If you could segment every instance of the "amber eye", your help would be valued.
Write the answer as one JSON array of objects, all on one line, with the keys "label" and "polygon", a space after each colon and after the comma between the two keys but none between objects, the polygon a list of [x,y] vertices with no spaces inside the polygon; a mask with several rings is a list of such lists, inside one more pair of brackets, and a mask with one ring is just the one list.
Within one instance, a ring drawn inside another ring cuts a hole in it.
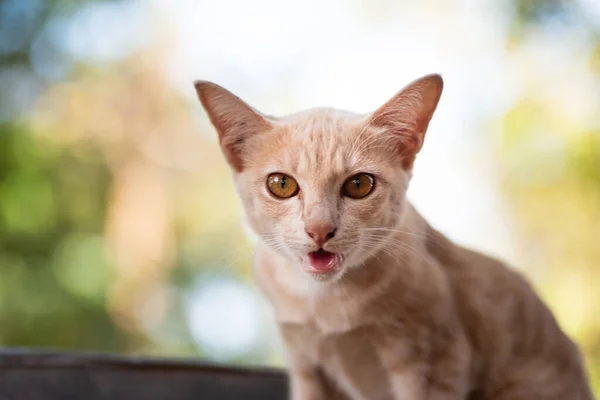
[{"label": "amber eye", "polygon": [[342,194],[348,197],[355,199],[360,199],[365,197],[370,194],[373,189],[374,185],[374,178],[372,175],[365,173],[359,173],[349,178],[344,184],[342,188]]},{"label": "amber eye", "polygon": [[299,192],[299,187],[295,179],[287,175],[280,173],[273,173],[268,176],[267,181],[267,186],[270,192],[275,196],[279,198],[286,199],[294,196]]}]

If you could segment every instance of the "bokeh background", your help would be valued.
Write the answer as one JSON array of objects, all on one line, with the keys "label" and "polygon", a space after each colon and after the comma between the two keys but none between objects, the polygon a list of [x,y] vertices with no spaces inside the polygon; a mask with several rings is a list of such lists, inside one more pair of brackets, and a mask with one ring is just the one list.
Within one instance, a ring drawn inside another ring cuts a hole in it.
[{"label": "bokeh background", "polygon": [[364,113],[377,108],[406,83],[429,72],[442,72],[447,86],[417,165],[409,197],[430,222],[458,242],[497,255],[525,273],[554,311],[563,327],[581,344],[596,392],[600,394],[600,179],[600,2],[596,0],[347,0],[287,2],[275,0],[148,0],[96,1],[74,0],[1,0],[0,5],[0,344],[4,346],[39,346],[110,352],[194,357],[225,363],[282,365],[280,346],[268,307],[251,282],[252,237],[244,227],[242,213],[213,130],[195,97],[192,84],[195,79],[213,79],[266,113],[281,114],[312,106],[328,105]]}]

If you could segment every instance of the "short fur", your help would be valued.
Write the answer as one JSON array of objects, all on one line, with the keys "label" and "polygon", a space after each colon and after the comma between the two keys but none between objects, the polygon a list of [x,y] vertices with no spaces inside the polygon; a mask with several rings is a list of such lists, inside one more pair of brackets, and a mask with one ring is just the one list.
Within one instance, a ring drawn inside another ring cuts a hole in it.
[{"label": "short fur", "polygon": [[[255,280],[273,306],[287,351],[292,399],[436,400],[481,399],[506,400],[536,399],[553,400],[586,400],[592,398],[578,348],[560,329],[554,317],[523,278],[497,260],[456,245],[430,226],[405,199],[414,160],[423,143],[424,136],[441,94],[443,85],[440,75],[429,75],[410,84],[374,113],[365,116],[327,108],[314,109],[280,118],[264,116],[218,85],[202,81],[195,83],[198,95],[217,131],[251,226],[260,238],[254,262]],[[309,252],[320,249],[304,229],[319,223],[337,228],[335,236],[323,245],[324,250],[340,254],[340,267],[330,274],[309,274],[301,268]],[[360,171],[375,175],[375,190],[362,200],[342,197],[340,189],[346,179]],[[282,172],[295,178],[301,188],[297,196],[281,200],[270,195],[265,182],[269,173]]]}]

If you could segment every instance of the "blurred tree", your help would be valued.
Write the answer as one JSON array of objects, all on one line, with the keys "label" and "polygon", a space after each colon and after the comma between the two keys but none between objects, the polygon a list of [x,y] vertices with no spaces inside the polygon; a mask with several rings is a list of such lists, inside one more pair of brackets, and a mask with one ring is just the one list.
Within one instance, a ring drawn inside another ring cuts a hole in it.
[{"label": "blurred tree", "polygon": [[[246,266],[251,252],[238,225],[240,215],[231,184],[229,197],[205,188],[229,182],[229,171],[222,164],[215,140],[208,142],[194,130],[191,110],[164,78],[160,45],[154,50],[144,51],[120,61],[102,64],[78,63],[70,74],[38,91],[25,112],[9,114],[0,134],[0,343],[8,345],[52,346],[122,352],[200,353],[188,331],[185,299],[201,269],[234,278],[241,274],[237,267]],[[1,5],[24,26],[19,46],[8,47],[0,61],[0,75],[18,68],[28,71],[24,79],[41,78],[31,60],[31,47],[43,30],[57,15],[64,20],[87,2],[54,2],[38,5],[6,2]],[[247,354],[235,356],[236,361],[264,360],[264,349],[248,349]],[[15,98],[7,96],[1,107],[10,109]],[[2,30],[19,30],[13,23]],[[232,250],[234,260],[223,257]]]},{"label": "blurred tree", "polygon": [[[112,272],[99,238],[105,212],[106,189],[111,178],[107,166],[96,150],[88,146],[69,149],[39,140],[25,124],[5,123],[0,126],[0,324],[0,342],[7,345],[38,345],[110,350],[120,350],[126,347],[127,338],[118,331],[105,311],[103,286],[110,282]],[[85,262],[86,270],[77,269]]]},{"label": "blurred tree", "polygon": [[[577,59],[570,59],[563,54],[571,68],[563,81],[541,62],[526,72],[526,85],[512,106],[500,121],[502,135],[497,149],[501,178],[499,182],[514,213],[514,224],[523,239],[523,253],[533,271],[537,271],[537,282],[562,324],[581,344],[589,367],[595,391],[600,393],[600,320],[597,316],[600,305],[600,293],[595,286],[600,276],[600,248],[598,240],[600,236],[600,122],[598,118],[600,106],[600,75],[599,60],[600,38],[599,22],[590,18],[583,8],[583,1],[557,0],[546,1],[528,0],[514,0],[515,18],[510,40],[512,55],[519,57],[526,52],[527,44],[544,34],[554,38],[567,37],[574,32],[581,41],[577,47]],[[558,42],[553,50],[558,58],[565,51]],[[583,66],[576,64],[582,57],[584,61]],[[567,50],[572,50],[575,44],[571,43]],[[555,87],[548,89],[548,82]]]},{"label": "blurred tree", "polygon": [[[33,132],[30,123],[21,120],[21,114],[11,113],[20,94],[3,90],[0,103],[5,121],[0,126],[0,327],[0,343],[11,345],[39,345],[111,350],[126,348],[127,336],[120,334],[105,310],[103,286],[110,282],[112,272],[99,238],[103,225],[107,190],[111,177],[106,163],[97,150],[84,144],[75,148],[68,148],[42,139]],[[0,79],[12,81],[17,70],[42,81],[33,71],[31,48],[51,19],[75,10],[88,1],[34,0],[3,0],[0,4]],[[87,264],[87,271],[77,269],[83,262]],[[83,286],[74,285],[75,281],[86,282]],[[77,276],[86,273],[83,280]]]},{"label": "blurred tree", "polygon": [[4,68],[13,66],[31,67],[33,61],[31,57],[31,50],[34,43],[39,37],[45,27],[54,19],[70,16],[83,5],[96,1],[111,2],[117,2],[123,0],[0,0],[0,66]]}]

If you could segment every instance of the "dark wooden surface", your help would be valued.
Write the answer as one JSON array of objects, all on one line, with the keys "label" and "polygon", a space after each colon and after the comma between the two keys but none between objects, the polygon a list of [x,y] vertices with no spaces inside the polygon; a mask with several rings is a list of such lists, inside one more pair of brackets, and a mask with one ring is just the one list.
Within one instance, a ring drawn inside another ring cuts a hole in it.
[{"label": "dark wooden surface", "polygon": [[75,399],[94,400],[130,400],[134,399],[153,400],[202,400],[207,399],[282,400],[287,398],[287,380],[283,371],[268,369],[251,369],[211,366],[186,360],[122,357],[106,355],[56,352],[22,349],[1,349],[0,354],[0,400],[71,400]]}]

